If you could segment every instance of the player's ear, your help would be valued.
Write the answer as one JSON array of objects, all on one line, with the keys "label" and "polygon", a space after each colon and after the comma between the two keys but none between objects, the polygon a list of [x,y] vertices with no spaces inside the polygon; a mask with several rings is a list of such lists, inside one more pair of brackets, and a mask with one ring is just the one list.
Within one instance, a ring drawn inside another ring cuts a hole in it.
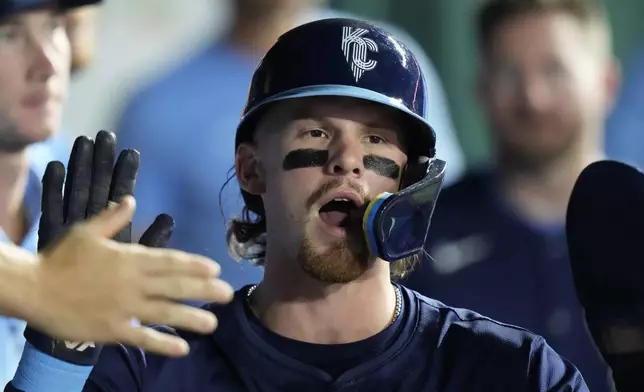
[{"label": "player's ear", "polygon": [[243,143],[238,146],[236,153],[235,164],[236,176],[242,190],[254,195],[260,195],[264,193],[266,189],[264,171],[262,163],[258,156],[256,146],[248,143]]}]

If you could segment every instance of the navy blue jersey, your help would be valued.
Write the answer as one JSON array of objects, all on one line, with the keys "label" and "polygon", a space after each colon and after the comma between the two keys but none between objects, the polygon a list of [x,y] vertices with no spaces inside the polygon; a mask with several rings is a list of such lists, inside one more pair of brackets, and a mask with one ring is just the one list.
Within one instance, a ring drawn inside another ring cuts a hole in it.
[{"label": "navy blue jersey", "polygon": [[[408,289],[402,288],[404,302],[402,315],[397,322],[379,334],[362,342],[339,345],[317,345],[292,341],[289,348],[278,335],[268,336],[248,309],[244,290],[240,290],[230,304],[211,308],[218,316],[220,324],[214,334],[205,336],[186,333],[178,333],[190,342],[191,354],[182,358],[169,358],[144,354],[141,350],[120,346],[106,347],[82,390],[86,392],[192,392],[211,391],[226,392],[345,391],[450,392],[479,391],[484,392],[519,391],[588,391],[580,373],[551,349],[542,338],[521,328],[500,323],[467,310],[451,308]],[[334,360],[323,361],[322,352]],[[26,378],[38,377],[38,370]],[[48,392],[59,392],[49,385]],[[339,356],[346,358],[344,362],[337,360]],[[26,385],[23,381],[13,381],[17,384]]]},{"label": "navy blue jersey", "polygon": [[424,259],[402,284],[451,306],[471,309],[499,321],[523,327],[543,337],[561,355],[573,363],[581,372],[592,392],[612,392],[608,367],[601,358],[586,327],[582,309],[576,295],[570,267],[563,221],[548,227],[538,226],[519,218],[501,196],[494,172],[487,171],[469,174],[458,183],[442,191],[433,216],[426,247],[433,260]]}]

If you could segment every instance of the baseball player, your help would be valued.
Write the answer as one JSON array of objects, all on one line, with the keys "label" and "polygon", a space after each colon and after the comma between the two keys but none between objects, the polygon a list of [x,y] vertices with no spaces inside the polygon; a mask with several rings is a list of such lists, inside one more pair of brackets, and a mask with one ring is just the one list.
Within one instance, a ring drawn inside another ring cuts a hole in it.
[{"label": "baseball player", "polygon": [[157,356],[123,345],[84,350],[40,350],[33,344],[26,348],[18,372],[5,391],[110,391],[414,391],[588,391],[583,379],[574,366],[555,353],[542,338],[518,327],[503,324],[467,310],[452,308],[391,282],[410,270],[422,250],[434,205],[444,177],[445,162],[435,159],[436,135],[425,115],[425,81],[414,56],[398,39],[371,24],[351,19],[325,19],[300,26],[284,34],[261,61],[252,79],[248,100],[236,136],[235,172],[247,209],[230,225],[229,242],[232,253],[266,268],[262,282],[240,289],[230,304],[204,306],[218,316],[218,328],[209,337],[175,331],[190,342],[190,354],[180,360]]},{"label": "baseball player", "polygon": [[[51,157],[51,150],[41,143],[50,138],[57,132],[67,92],[71,54],[69,42],[64,25],[64,12],[77,7],[97,3],[97,0],[64,0],[58,1],[26,0],[0,0],[0,242],[15,245],[34,253],[36,252],[42,170]],[[18,365],[25,341],[22,333],[26,325],[22,320],[0,316],[0,382],[9,382]]]}]

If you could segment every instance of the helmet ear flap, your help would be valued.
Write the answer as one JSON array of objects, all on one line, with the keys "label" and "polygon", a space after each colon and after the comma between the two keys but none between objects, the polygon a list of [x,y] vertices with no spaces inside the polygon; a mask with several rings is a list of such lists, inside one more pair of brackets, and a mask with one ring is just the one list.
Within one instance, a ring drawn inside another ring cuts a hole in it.
[{"label": "helmet ear flap", "polygon": [[241,189],[241,193],[244,200],[246,206],[250,211],[259,216],[265,216],[265,213],[262,198],[259,196],[251,194]]},{"label": "helmet ear flap", "polygon": [[433,160],[428,157],[424,156],[420,156],[413,162],[408,162],[404,169],[399,188],[399,190],[407,187],[414,184],[419,181],[425,176],[430,165]]}]

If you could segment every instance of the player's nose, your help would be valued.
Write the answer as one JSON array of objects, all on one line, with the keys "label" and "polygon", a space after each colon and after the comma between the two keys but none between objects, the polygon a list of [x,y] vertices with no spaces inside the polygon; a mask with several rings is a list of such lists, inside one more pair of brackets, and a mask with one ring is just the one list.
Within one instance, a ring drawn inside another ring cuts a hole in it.
[{"label": "player's nose", "polygon": [[45,82],[56,72],[53,63],[53,57],[56,55],[55,50],[50,43],[44,42],[33,39],[29,41],[29,48],[30,60],[28,70],[28,77],[32,80],[40,82]]},{"label": "player's nose", "polygon": [[363,147],[359,137],[355,137],[345,134],[334,139],[330,149],[330,156],[326,168],[327,174],[332,175],[350,176],[354,178],[361,178],[364,172],[364,165],[363,161],[364,155]]}]

